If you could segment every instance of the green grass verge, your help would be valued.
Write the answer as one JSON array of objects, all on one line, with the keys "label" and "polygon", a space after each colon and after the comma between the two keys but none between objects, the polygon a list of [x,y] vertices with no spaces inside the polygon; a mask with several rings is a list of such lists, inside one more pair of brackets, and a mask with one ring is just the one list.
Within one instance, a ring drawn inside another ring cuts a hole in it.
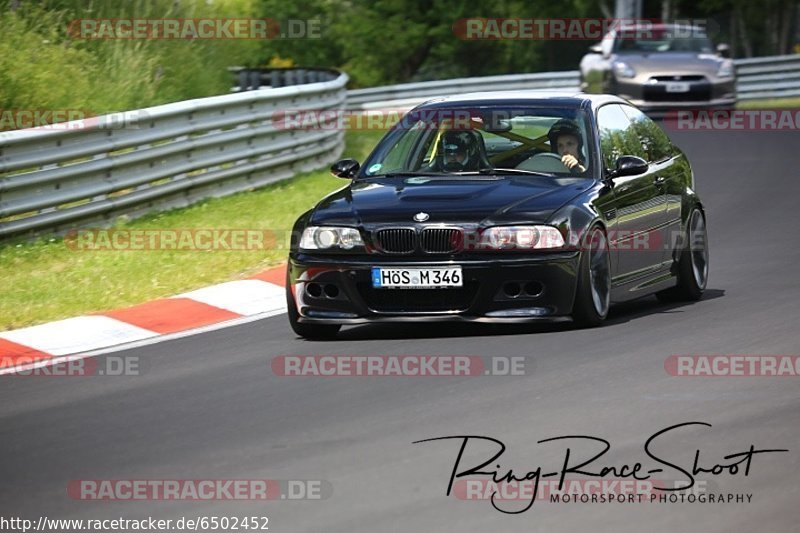
[{"label": "green grass verge", "polygon": [[[0,330],[7,330],[88,313],[120,308],[221,282],[243,278],[286,260],[286,249],[248,251],[77,251],[61,238],[0,247],[0,269],[3,279],[3,289],[0,293]],[[189,207],[150,215],[131,221],[120,221],[113,227],[123,229],[262,229],[288,233],[297,216],[311,207],[326,194],[345,185],[345,181],[332,177],[325,169],[305,174],[253,191],[201,202]],[[363,160],[383,133],[382,132],[348,132],[345,155]]]},{"label": "green grass verge", "polygon": [[800,98],[783,98],[779,99],[769,99],[757,100],[741,101],[737,103],[737,109],[771,109],[792,108],[796,108],[800,107]]}]

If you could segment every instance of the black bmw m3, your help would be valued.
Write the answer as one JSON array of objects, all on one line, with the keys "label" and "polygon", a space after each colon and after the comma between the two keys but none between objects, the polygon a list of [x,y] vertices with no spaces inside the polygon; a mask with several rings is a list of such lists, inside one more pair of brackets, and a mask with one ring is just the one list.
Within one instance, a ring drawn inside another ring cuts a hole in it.
[{"label": "black bmw m3", "polygon": [[331,166],[332,174],[350,181],[347,186],[327,196],[297,220],[287,268],[288,317],[296,334],[309,338],[333,338],[342,325],[389,321],[444,320],[488,322],[573,321],[582,328],[602,324],[612,303],[654,294],[663,300],[700,299],[708,281],[708,254],[704,208],[694,190],[694,178],[688,160],[657,124],[621,98],[603,95],[545,95],[541,93],[501,92],[472,94],[432,100],[413,109],[385,135],[363,165],[347,158]]}]

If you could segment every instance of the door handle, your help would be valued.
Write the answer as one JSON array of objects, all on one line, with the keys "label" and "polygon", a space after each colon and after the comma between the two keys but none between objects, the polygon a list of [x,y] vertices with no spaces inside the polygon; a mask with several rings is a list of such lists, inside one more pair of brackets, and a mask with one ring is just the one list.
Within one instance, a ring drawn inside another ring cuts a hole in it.
[{"label": "door handle", "polygon": [[661,176],[656,176],[653,181],[654,185],[659,186],[661,186],[665,184],[667,180],[665,177]]}]

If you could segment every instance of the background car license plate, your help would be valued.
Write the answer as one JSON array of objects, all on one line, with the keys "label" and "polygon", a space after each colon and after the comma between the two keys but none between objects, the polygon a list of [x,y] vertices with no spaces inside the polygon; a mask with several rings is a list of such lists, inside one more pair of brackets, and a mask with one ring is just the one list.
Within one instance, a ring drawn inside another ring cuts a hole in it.
[{"label": "background car license plate", "polygon": [[460,287],[464,286],[461,266],[444,268],[390,268],[372,267],[372,284],[374,288],[439,288]]},{"label": "background car license plate", "polygon": [[689,92],[690,87],[689,83],[683,82],[670,82],[666,84],[666,92],[673,93],[682,93]]}]

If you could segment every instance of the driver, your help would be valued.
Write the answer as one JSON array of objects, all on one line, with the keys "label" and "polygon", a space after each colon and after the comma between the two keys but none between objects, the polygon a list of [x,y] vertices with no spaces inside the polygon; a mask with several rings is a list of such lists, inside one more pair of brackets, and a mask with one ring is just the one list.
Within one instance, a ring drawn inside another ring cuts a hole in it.
[{"label": "driver", "polygon": [[569,169],[578,173],[584,173],[586,170],[582,155],[583,140],[580,129],[574,121],[567,119],[561,119],[553,124],[548,133],[548,137],[552,152],[562,157],[561,162]]},{"label": "driver", "polygon": [[444,171],[454,172],[463,171],[476,170],[480,167],[477,155],[478,150],[475,138],[471,132],[464,132],[448,131],[442,135],[441,141],[442,165]]}]

